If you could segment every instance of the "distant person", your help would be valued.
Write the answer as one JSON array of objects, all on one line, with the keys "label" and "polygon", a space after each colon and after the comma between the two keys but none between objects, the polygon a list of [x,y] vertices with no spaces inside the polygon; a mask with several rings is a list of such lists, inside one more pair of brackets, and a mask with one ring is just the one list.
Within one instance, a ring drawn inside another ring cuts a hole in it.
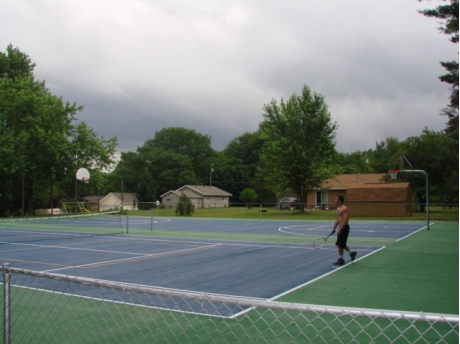
[{"label": "distant person", "polygon": [[160,205],[160,203],[158,199],[156,202],[156,208],[159,209]]},{"label": "distant person", "polygon": [[339,258],[333,265],[344,265],[345,261],[343,258],[343,252],[344,250],[348,252],[352,262],[355,258],[358,252],[354,251],[351,251],[347,245],[347,241],[350,229],[350,227],[348,223],[349,219],[349,213],[348,208],[344,205],[344,201],[345,201],[343,196],[338,196],[335,200],[337,208],[337,218],[334,224],[331,234],[335,233],[337,227],[338,227],[337,234],[337,239],[336,244],[338,248]]}]

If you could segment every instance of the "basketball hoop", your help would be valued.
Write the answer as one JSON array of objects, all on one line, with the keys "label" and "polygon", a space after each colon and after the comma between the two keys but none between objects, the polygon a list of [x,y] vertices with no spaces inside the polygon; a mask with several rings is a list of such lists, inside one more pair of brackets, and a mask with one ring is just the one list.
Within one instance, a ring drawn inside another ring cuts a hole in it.
[{"label": "basketball hoop", "polygon": [[396,180],[398,175],[400,171],[401,170],[389,170],[390,176],[391,176],[390,179],[395,180]]},{"label": "basketball hoop", "polygon": [[82,180],[83,182],[84,180],[85,185],[88,185],[90,180],[90,178],[83,177]]}]

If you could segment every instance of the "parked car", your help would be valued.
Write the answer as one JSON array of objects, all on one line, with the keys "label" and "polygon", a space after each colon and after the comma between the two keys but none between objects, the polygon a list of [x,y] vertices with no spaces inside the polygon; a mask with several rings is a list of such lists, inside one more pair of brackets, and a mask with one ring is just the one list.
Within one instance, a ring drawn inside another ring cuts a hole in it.
[{"label": "parked car", "polygon": [[287,209],[289,210],[300,209],[300,205],[296,197],[283,197],[279,202],[277,208],[283,210]]}]

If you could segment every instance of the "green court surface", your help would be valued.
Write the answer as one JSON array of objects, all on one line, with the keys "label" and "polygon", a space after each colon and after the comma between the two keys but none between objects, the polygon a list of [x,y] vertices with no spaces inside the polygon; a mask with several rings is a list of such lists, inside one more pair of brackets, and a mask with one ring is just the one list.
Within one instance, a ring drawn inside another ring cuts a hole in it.
[{"label": "green court surface", "polygon": [[[70,297],[64,293],[43,293],[37,289],[14,288],[12,300],[14,323],[12,329],[14,342],[60,343],[73,342],[140,343],[152,342],[167,343],[306,343],[390,343],[435,342],[458,343],[458,322],[452,325],[444,323],[430,324],[420,321],[414,323],[402,320],[395,320],[388,326],[389,319],[370,319],[366,316],[355,317],[309,312],[302,313],[277,309],[255,308],[234,318],[205,316],[197,313],[171,311],[160,308],[140,307],[136,305],[102,301],[98,298]],[[385,247],[365,257],[358,255],[357,260],[315,280],[277,299],[284,302],[393,311],[435,313],[457,315],[459,311],[459,222],[439,222],[432,223],[430,230],[422,229],[400,239],[386,238],[377,242]],[[271,241],[275,237],[265,234],[245,234],[225,239],[237,243],[246,235],[250,240]],[[214,239],[215,225],[211,232],[177,230],[177,235],[209,236]],[[366,243],[372,238],[350,236],[349,244],[352,249]],[[310,247],[314,236],[305,236],[302,242]],[[146,231],[162,239],[164,230]],[[168,234],[172,235],[175,230],[169,229]],[[292,265],[301,264],[293,259]],[[358,232],[356,224],[354,228],[356,236]],[[15,278],[24,278],[16,273]],[[301,235],[294,240],[300,241]]]},{"label": "green court surface", "polygon": [[[400,241],[388,245],[382,250],[363,260],[358,261],[340,270],[279,299],[280,301],[349,307],[438,313],[445,314],[459,314],[459,222],[436,222],[427,230],[422,230]],[[354,243],[350,242],[351,248]]]}]

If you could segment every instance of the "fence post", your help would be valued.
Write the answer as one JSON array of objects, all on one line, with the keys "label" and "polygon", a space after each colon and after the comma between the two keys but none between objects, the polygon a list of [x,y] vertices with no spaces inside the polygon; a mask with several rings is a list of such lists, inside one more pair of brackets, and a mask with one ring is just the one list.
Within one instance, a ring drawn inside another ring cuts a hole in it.
[{"label": "fence post", "polygon": [[11,325],[10,318],[11,314],[10,309],[10,279],[11,273],[7,270],[11,264],[5,263],[3,266],[3,274],[4,296],[4,344],[11,344]]}]

